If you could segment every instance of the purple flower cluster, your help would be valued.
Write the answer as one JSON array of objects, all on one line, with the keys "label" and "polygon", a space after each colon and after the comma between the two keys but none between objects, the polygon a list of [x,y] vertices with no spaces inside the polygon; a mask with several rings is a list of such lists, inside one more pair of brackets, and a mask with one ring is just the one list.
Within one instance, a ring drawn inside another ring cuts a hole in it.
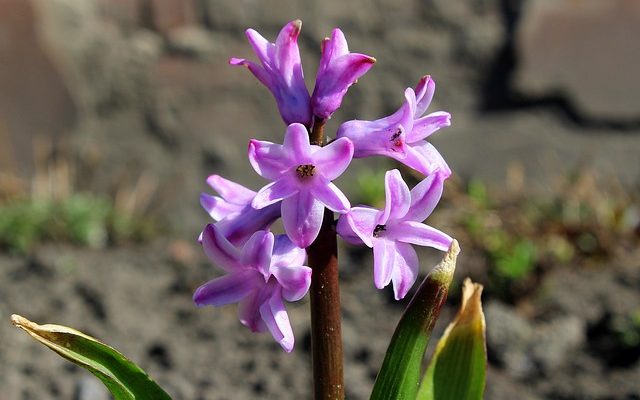
[{"label": "purple flower cluster", "polygon": [[[248,158],[255,171],[270,182],[256,192],[216,175],[210,176],[206,181],[219,195],[201,194],[200,203],[215,222],[206,226],[199,239],[208,258],[227,273],[200,286],[192,297],[198,306],[237,304],[240,322],[255,332],[269,331],[286,352],[290,352],[294,345],[294,336],[283,301],[299,301],[309,290],[312,272],[305,264],[305,250],[317,237],[321,227],[325,208],[340,214],[336,228],[339,235],[351,244],[363,244],[373,249],[375,287],[383,288],[392,282],[396,299],[403,299],[418,276],[419,260],[412,245],[427,246],[446,251],[452,242],[451,236],[422,223],[433,211],[442,194],[444,182],[452,172],[436,149],[424,139],[439,129],[450,125],[450,113],[436,112],[424,115],[435,93],[435,82],[428,76],[423,77],[414,89],[406,88],[404,104],[392,115],[373,121],[351,120],[338,127],[337,139],[323,147],[310,143],[309,134],[314,124],[323,124],[339,107],[349,87],[372,67],[376,60],[368,55],[350,52],[343,32],[337,28],[322,42],[322,52],[314,89],[311,96],[306,88],[297,41],[301,30],[301,21],[291,21],[281,30],[273,44],[252,29],[247,30],[246,35],[260,63],[232,57],[229,64],[245,66],[272,94],[287,127],[282,144],[252,139],[248,147]],[[425,175],[424,179],[410,190],[397,169],[386,172],[385,179],[386,204],[382,210],[366,206],[352,207],[346,195],[332,182],[346,170],[352,158],[387,156]],[[270,232],[271,226],[281,216],[285,234],[276,236]]]}]

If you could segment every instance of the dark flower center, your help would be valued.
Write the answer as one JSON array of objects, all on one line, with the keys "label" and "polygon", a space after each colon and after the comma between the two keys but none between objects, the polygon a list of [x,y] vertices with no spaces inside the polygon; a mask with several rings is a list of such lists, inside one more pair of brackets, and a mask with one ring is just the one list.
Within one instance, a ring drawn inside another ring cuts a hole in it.
[{"label": "dark flower center", "polygon": [[378,225],[374,228],[373,235],[374,237],[378,237],[380,236],[380,232],[386,231],[386,226],[384,225]]},{"label": "dark flower center", "polygon": [[403,141],[401,137],[400,137],[402,133],[402,128],[400,127],[398,127],[395,133],[391,136],[390,141],[394,143],[392,144],[396,147],[400,147],[403,145]]},{"label": "dark flower center", "polygon": [[310,164],[305,164],[307,165],[299,165],[296,169],[298,176],[302,178],[314,176],[315,172],[315,166]]}]

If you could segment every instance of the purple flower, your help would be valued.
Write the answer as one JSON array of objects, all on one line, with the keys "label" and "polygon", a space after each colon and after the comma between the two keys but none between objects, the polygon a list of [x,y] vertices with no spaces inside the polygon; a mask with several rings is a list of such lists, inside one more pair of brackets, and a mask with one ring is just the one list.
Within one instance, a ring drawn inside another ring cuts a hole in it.
[{"label": "purple flower", "polygon": [[350,53],[343,33],[340,29],[334,28],[331,38],[325,38],[322,43],[322,54],[317,74],[315,87],[311,99],[313,114],[321,119],[327,119],[340,107],[342,100],[348,89],[354,83],[372,67],[376,60],[372,57],[362,54]]},{"label": "purple flower", "polygon": [[234,247],[216,226],[208,224],[203,233],[203,248],[209,259],[228,273],[224,276],[210,281],[199,287],[192,297],[197,306],[209,305],[218,306],[239,302],[238,315],[241,322],[254,332],[263,332],[268,330],[285,351],[291,352],[294,346],[294,337],[283,300],[292,301],[300,300],[308,291],[311,280],[311,269],[303,264],[305,257],[305,251],[293,245],[285,235],[274,236],[271,232],[261,231],[255,232],[241,249]]},{"label": "purple flower", "polygon": [[337,137],[346,137],[352,140],[355,148],[354,157],[358,158],[376,155],[382,155],[395,159],[427,176],[439,169],[446,179],[451,175],[451,170],[434,146],[423,140],[442,127],[450,126],[450,113],[440,111],[422,116],[430,104],[435,90],[435,84],[430,76],[424,76],[415,89],[407,88],[405,92],[405,102],[401,108],[393,114],[387,117],[373,121],[354,120],[343,123],[338,130]]},{"label": "purple flower", "polygon": [[350,163],[353,155],[353,146],[350,140],[345,138],[338,139],[323,147],[310,144],[306,128],[300,124],[290,124],[286,131],[283,145],[275,144],[270,142],[254,140],[250,141],[248,151],[249,160],[257,173],[273,182],[263,187],[251,201],[254,208],[261,209],[282,200],[281,209],[283,224],[289,238],[298,246],[304,248],[310,245],[318,235],[323,217],[324,207],[336,212],[345,213],[349,210],[350,204],[347,198],[331,181],[341,175]]},{"label": "purple flower", "polygon": [[200,204],[215,221],[219,221],[216,226],[227,238],[233,245],[242,245],[255,231],[267,229],[280,215],[280,207],[276,205],[269,206],[259,210],[254,209],[250,204],[257,193],[234,182],[228,180],[218,175],[212,175],[208,177],[207,182],[220,196],[215,196],[204,193],[200,194]]},{"label": "purple flower", "polygon": [[397,169],[386,172],[385,181],[386,204],[383,210],[366,207],[355,207],[338,220],[337,231],[346,240],[352,243],[362,242],[373,249],[374,257],[374,282],[376,287],[382,289],[392,281],[396,299],[402,299],[416,280],[419,267],[417,254],[411,245],[429,246],[443,251],[448,250],[452,241],[450,236],[421,222],[429,216],[438,202],[442,193],[444,178],[441,173],[431,174],[410,191]]},{"label": "purple flower", "polygon": [[310,96],[304,82],[304,78],[297,41],[302,25],[301,20],[294,20],[284,26],[278,35],[275,43],[271,43],[253,29],[249,29],[245,32],[249,42],[260,61],[262,66],[246,59],[232,58],[228,62],[232,65],[242,65],[247,67],[259,81],[271,91],[275,99],[282,118],[287,125],[296,122],[309,126],[311,122]]}]

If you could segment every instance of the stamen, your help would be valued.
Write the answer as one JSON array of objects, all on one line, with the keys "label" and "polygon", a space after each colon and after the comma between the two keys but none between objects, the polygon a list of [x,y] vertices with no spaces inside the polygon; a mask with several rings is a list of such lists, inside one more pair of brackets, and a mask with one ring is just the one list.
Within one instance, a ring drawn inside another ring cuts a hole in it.
[{"label": "stamen", "polygon": [[386,226],[384,225],[378,225],[374,228],[373,235],[375,237],[379,237],[380,233],[381,232],[386,231]]},{"label": "stamen", "polygon": [[[402,128],[400,127],[398,127],[395,133],[391,136],[390,141],[393,142],[394,146],[396,147],[400,147],[403,145],[403,141],[400,137],[402,133]],[[391,149],[394,151],[395,151],[395,149]]]},{"label": "stamen", "polygon": [[297,174],[302,178],[314,176],[315,172],[315,166],[310,164],[305,164],[307,165],[299,165],[296,169]]}]

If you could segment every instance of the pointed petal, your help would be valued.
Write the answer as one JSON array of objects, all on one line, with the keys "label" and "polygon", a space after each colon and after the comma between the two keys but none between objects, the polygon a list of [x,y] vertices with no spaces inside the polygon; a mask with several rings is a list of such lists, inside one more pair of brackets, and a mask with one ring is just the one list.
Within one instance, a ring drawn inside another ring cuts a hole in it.
[{"label": "pointed petal", "polygon": [[415,89],[417,104],[414,117],[417,118],[424,114],[431,102],[435,91],[435,83],[432,78],[428,74],[422,78],[418,84]]},{"label": "pointed petal", "polygon": [[250,204],[243,208],[240,212],[232,217],[225,218],[215,225],[226,236],[230,243],[236,246],[243,245],[250,236],[255,232],[261,230],[265,230],[280,217],[280,204],[274,204],[258,210],[253,208]]},{"label": "pointed petal", "polygon": [[263,177],[270,180],[278,179],[284,172],[290,168],[291,164],[287,155],[283,149],[283,146],[269,142],[252,139],[249,143],[248,152],[249,161],[256,172]]},{"label": "pointed petal", "polygon": [[386,201],[384,210],[381,211],[378,218],[377,224],[384,225],[390,220],[395,220],[404,217],[409,208],[411,200],[409,188],[402,178],[400,172],[396,169],[385,172],[385,191]]},{"label": "pointed petal", "polygon": [[308,291],[310,286],[312,270],[308,266],[285,265],[279,266],[272,266],[271,271],[282,288],[282,296],[288,301],[299,301]]},{"label": "pointed petal", "polygon": [[243,205],[233,204],[226,201],[220,197],[211,195],[204,193],[200,193],[200,203],[204,210],[216,221],[218,221],[232,214],[240,212],[244,207]]},{"label": "pointed petal", "polygon": [[338,235],[344,240],[348,243],[352,245],[360,245],[364,244],[360,237],[356,234],[349,224],[347,217],[348,214],[340,214],[336,226],[336,230]]},{"label": "pointed petal", "polygon": [[306,251],[303,249],[297,246],[289,239],[287,235],[277,235],[275,238],[274,248],[271,262],[272,266],[295,266],[304,264],[306,257]]},{"label": "pointed petal", "polygon": [[319,70],[316,79],[316,84],[311,99],[311,105],[313,110],[313,114],[324,119],[328,118],[340,107],[342,100],[348,89],[352,85],[373,66],[376,60],[372,57],[363,54],[353,53],[349,53],[336,58],[332,58],[325,69]]},{"label": "pointed petal", "polygon": [[215,225],[209,223],[205,228],[202,234],[202,245],[205,253],[211,261],[224,270],[230,272],[234,272],[244,268],[240,262],[240,253],[238,249],[231,244]]},{"label": "pointed petal", "polygon": [[272,289],[265,285],[261,288],[253,291],[249,295],[239,302],[237,311],[240,322],[247,327],[253,332],[265,332],[267,328],[260,314],[260,306],[267,301]]},{"label": "pointed petal", "polygon": [[259,209],[263,208],[296,194],[300,190],[294,178],[289,175],[285,175],[277,180],[261,188],[254,198],[251,204],[254,208]]},{"label": "pointed petal", "polygon": [[412,244],[431,247],[443,251],[447,251],[449,248],[453,240],[450,236],[428,225],[412,221],[405,221],[392,226],[387,226],[386,236],[391,239]]},{"label": "pointed petal", "polygon": [[251,61],[245,59],[237,58],[229,58],[229,64],[235,66],[243,66],[247,68],[259,81],[271,91],[276,87],[270,75],[264,68],[257,64]]},{"label": "pointed petal", "polygon": [[285,230],[288,236],[298,247],[305,248],[309,246],[315,239],[319,232],[323,218],[324,207],[322,203],[314,198],[309,191],[302,191],[282,201],[282,219]]},{"label": "pointed petal", "polygon": [[207,178],[207,182],[211,188],[213,188],[224,200],[237,204],[247,204],[251,202],[256,193],[253,191],[237,183],[224,178],[218,175],[212,175]]},{"label": "pointed petal", "polygon": [[407,143],[413,143],[425,139],[438,130],[443,127],[447,127],[451,125],[450,118],[451,120],[451,115],[447,112],[439,111],[441,112],[435,112],[424,117],[418,119],[414,121],[413,129],[407,136]]},{"label": "pointed petal", "polygon": [[353,157],[354,149],[353,143],[347,138],[340,138],[336,140],[316,151],[312,156],[312,163],[325,178],[331,181],[335,179],[343,173],[349,165]]},{"label": "pointed petal", "polygon": [[274,237],[273,233],[265,231],[258,231],[253,234],[245,244],[242,250],[241,260],[242,264],[248,267],[254,268],[261,273],[265,280],[269,277],[269,271],[271,263],[271,256],[273,249],[274,241]]},{"label": "pointed petal", "polygon": [[260,61],[263,65],[270,63],[271,55],[273,51],[274,45],[266,39],[259,33],[253,29],[248,29],[244,32],[254,52],[258,57]]},{"label": "pointed petal", "polygon": [[430,215],[436,206],[440,199],[443,191],[444,179],[440,173],[436,172],[428,176],[415,186],[411,191],[411,205],[403,220],[422,222]]},{"label": "pointed petal", "polygon": [[279,291],[275,291],[268,302],[263,303],[260,307],[260,314],[266,325],[273,337],[281,346],[286,352],[292,352],[294,345],[294,337],[290,322],[283,302]]},{"label": "pointed petal", "polygon": [[243,272],[234,273],[212,280],[199,287],[195,292],[193,296],[193,300],[196,305],[200,307],[208,305],[219,306],[238,302],[247,296],[259,283],[256,278],[257,274],[253,271],[248,270]]},{"label": "pointed petal", "polygon": [[351,207],[348,199],[340,189],[333,183],[319,176],[310,186],[309,190],[314,197],[328,208],[333,211],[341,213],[346,213]]},{"label": "pointed petal", "polygon": [[[368,247],[372,247],[373,232],[376,226],[376,218],[379,212],[377,209],[366,207],[354,207],[345,215],[341,216],[338,222],[337,229],[338,233],[344,237],[352,238],[354,235],[367,245]],[[357,241],[352,239],[353,244],[359,244]]]},{"label": "pointed petal", "polygon": [[295,20],[288,23],[282,28],[277,37],[275,43],[275,62],[278,68],[285,73],[285,80],[289,80],[293,77],[286,78],[288,74],[292,74],[295,68],[300,68],[301,62],[297,40],[301,30],[302,24],[301,20]]},{"label": "pointed petal", "polygon": [[373,240],[374,266],[374,283],[377,288],[381,289],[387,286],[391,280],[393,267],[394,268],[396,247],[393,241],[388,240],[381,238],[377,238]]},{"label": "pointed petal", "polygon": [[299,123],[295,123],[288,126],[284,137],[283,150],[288,155],[291,164],[307,164],[311,163],[311,146],[309,140],[309,134],[305,126]]},{"label": "pointed petal", "polygon": [[395,299],[398,300],[404,298],[417,279],[419,267],[419,260],[417,254],[410,244],[402,243],[396,243],[395,246],[397,251],[396,252],[395,264],[392,273],[392,278]]},{"label": "pointed petal", "polygon": [[427,176],[439,170],[445,180],[447,178],[451,175],[451,170],[443,158],[433,145],[425,141],[418,141],[407,146],[407,153],[404,159],[393,157],[404,164]]}]

